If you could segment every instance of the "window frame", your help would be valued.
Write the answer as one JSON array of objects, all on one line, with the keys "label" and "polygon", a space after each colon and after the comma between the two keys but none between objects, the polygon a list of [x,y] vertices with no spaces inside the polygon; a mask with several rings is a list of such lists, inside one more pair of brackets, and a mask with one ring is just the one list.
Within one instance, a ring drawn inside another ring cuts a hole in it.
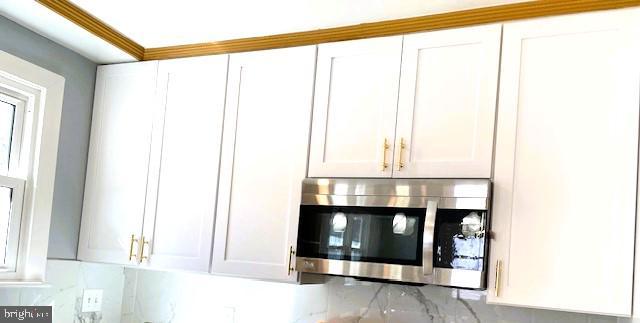
[{"label": "window frame", "polygon": [[9,234],[7,236],[5,250],[5,258],[4,265],[0,264],[0,273],[15,273],[17,270],[17,266],[20,243],[20,230],[23,217],[22,214],[22,209],[24,201],[24,192],[25,180],[11,177],[4,176],[0,175],[0,187],[10,188],[12,190],[11,197],[11,203],[8,227]]},{"label": "window frame", "polygon": [[22,150],[23,146],[23,141],[27,141],[23,148],[29,148],[29,138],[25,138],[24,130],[32,128],[33,124],[25,124],[28,120],[33,121],[32,117],[26,118],[34,109],[27,109],[28,103],[28,96],[21,95],[20,93],[10,89],[3,84],[0,77],[0,101],[10,105],[14,108],[13,114],[11,140],[8,170],[6,175],[0,175],[0,187],[11,188],[11,202],[8,226],[7,225],[8,233],[5,245],[5,258],[3,262],[0,262],[0,274],[5,273],[15,273],[17,269],[19,250],[21,244],[20,233],[23,215],[22,212],[24,201],[24,192],[26,180],[26,172],[24,171],[29,165],[24,165],[29,156],[23,156]]},{"label": "window frame", "polygon": [[25,127],[25,116],[27,113],[26,109],[27,103],[27,99],[19,94],[7,88],[3,87],[0,82],[0,100],[14,106],[14,114],[12,134],[12,140],[10,150],[8,173],[7,176],[11,177],[16,173],[20,171],[20,164],[23,159],[21,152],[22,144],[24,137],[23,130]]},{"label": "window frame", "polygon": [[0,270],[0,287],[6,285],[20,285],[31,286],[45,282],[49,233],[52,212],[58,145],[65,79],[61,76],[0,50],[0,92],[16,100],[16,111],[20,110],[24,113],[17,117],[22,119],[22,129],[13,129],[19,132],[19,145],[14,152],[18,155],[17,162],[10,161],[8,176],[3,176],[4,180],[12,181],[8,178],[23,180],[22,187],[18,180],[10,183],[17,187],[16,192],[22,192],[21,203],[12,201],[12,214],[14,210],[13,206],[19,204],[21,208],[15,208],[16,212],[21,210],[17,251],[14,270]]}]

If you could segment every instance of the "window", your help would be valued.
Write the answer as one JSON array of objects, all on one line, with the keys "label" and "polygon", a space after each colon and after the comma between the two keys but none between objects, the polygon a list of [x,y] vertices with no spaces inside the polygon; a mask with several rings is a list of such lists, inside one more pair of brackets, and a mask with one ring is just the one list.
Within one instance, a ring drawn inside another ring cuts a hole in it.
[{"label": "window", "polygon": [[0,51],[0,286],[4,284],[39,283],[44,282],[52,207],[60,121],[64,89],[64,78],[51,72],[4,52]]},{"label": "window", "polygon": [[16,270],[22,212],[24,189],[26,178],[19,172],[26,167],[20,167],[21,160],[20,154],[25,117],[25,100],[8,94],[9,90],[4,90],[0,86],[0,272],[15,272]]}]

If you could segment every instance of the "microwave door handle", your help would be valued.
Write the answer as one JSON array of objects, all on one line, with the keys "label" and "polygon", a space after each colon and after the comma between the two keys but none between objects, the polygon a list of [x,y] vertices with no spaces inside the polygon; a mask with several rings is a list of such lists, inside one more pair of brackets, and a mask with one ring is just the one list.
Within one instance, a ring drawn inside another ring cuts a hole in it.
[{"label": "microwave door handle", "polygon": [[433,276],[433,259],[434,237],[434,232],[436,216],[438,205],[438,200],[428,200],[427,204],[424,228],[423,239],[423,268],[424,276]]}]

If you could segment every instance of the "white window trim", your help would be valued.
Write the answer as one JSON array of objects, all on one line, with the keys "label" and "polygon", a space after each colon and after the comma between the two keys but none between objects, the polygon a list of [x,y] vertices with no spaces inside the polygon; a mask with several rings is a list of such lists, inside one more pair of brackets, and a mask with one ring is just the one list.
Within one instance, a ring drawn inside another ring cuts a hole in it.
[{"label": "white window trim", "polygon": [[[25,177],[19,245],[15,272],[0,273],[0,284],[20,282],[29,283],[42,283],[45,279],[45,274],[51,217],[60,125],[65,79],[58,75],[0,50],[0,85],[15,92],[25,101],[25,111],[32,111],[25,114],[25,123],[33,126],[23,130],[21,146],[30,149],[20,149],[20,158],[30,158],[28,163],[20,162],[21,168],[19,172]],[[29,146],[24,140],[30,139]]]},{"label": "white window trim", "polygon": [[9,235],[7,236],[6,255],[5,254],[6,263],[4,266],[0,266],[0,275],[14,275],[17,269],[17,265],[19,250],[20,229],[22,220],[22,208],[24,200],[24,192],[25,180],[0,175],[0,186],[12,188],[12,194],[11,199],[12,203],[11,208],[8,229]]},{"label": "white window trim", "polygon": [[9,103],[15,107],[14,116],[14,126],[12,136],[9,171],[10,174],[19,174],[20,172],[19,168],[21,156],[20,154],[23,138],[24,140],[23,130],[25,119],[27,100],[28,99],[15,92],[5,88],[4,89],[0,83],[0,100]]}]

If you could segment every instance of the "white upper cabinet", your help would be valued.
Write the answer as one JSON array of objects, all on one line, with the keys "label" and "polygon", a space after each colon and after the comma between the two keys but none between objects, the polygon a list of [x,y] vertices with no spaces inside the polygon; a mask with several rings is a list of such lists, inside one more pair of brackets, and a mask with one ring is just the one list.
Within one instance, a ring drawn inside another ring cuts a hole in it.
[{"label": "white upper cabinet", "polygon": [[160,61],[158,76],[158,112],[155,121],[143,238],[146,243],[141,264],[157,268],[168,268],[208,272],[210,266],[218,175],[228,57],[227,55],[219,55],[175,60]]},{"label": "white upper cabinet", "polygon": [[313,119],[309,165],[309,177],[391,177],[391,167],[394,151],[394,143],[402,42],[402,36],[390,37],[332,43],[319,45],[318,52]]},{"label": "white upper cabinet", "polygon": [[493,153],[493,139],[500,52],[501,24],[414,34],[404,36],[396,136],[393,177],[435,178],[442,177],[473,178],[490,178]]},{"label": "white upper cabinet", "polygon": [[505,24],[504,33],[496,149],[491,252],[488,303],[615,315],[631,315],[634,243],[637,192],[640,62],[638,23],[640,12],[634,9],[531,20]]},{"label": "white upper cabinet", "polygon": [[399,36],[319,45],[309,168],[309,177],[379,177],[424,178],[451,177],[466,178],[490,178],[493,153],[493,142],[501,35],[501,24],[407,35],[403,39]]},{"label": "white upper cabinet", "polygon": [[[152,128],[153,103],[156,84],[157,62],[142,62],[98,67],[90,146],[84,197],[82,228],[79,240],[78,255],[79,260],[107,262],[123,264],[130,263],[130,251],[132,235],[139,239],[142,229]],[[134,245],[133,255],[137,252],[137,245]]]},{"label": "white upper cabinet", "polygon": [[289,271],[291,258],[290,249],[295,246],[301,194],[301,184],[306,174],[316,51],[316,46],[309,46],[231,55],[227,89],[219,187],[212,269],[212,273],[284,281],[297,281],[297,274]]}]

